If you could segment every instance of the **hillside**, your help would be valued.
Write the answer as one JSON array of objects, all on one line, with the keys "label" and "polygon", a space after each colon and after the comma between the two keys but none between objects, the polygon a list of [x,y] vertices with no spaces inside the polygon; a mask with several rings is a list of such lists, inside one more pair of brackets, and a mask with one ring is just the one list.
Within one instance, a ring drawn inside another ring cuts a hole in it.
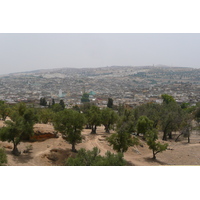
[{"label": "hillside", "polygon": [[[175,142],[172,140],[167,141],[169,145],[168,150],[164,152],[157,155],[157,161],[152,160],[152,152],[148,148],[148,147],[142,139],[139,146],[135,147],[130,147],[126,153],[124,154],[124,158],[129,161],[130,165],[137,166],[148,166],[171,165],[200,165],[200,137],[197,133],[193,132],[191,136],[191,142],[192,143],[188,144],[186,139],[182,138],[180,142]],[[12,144],[7,142],[0,142],[0,147],[4,147],[8,158],[8,165],[11,166],[59,166],[63,165],[63,161],[70,156],[74,156],[75,154],[71,152],[71,145],[64,140],[60,134],[58,138],[51,138],[44,141],[28,142],[23,142],[19,145],[19,149],[22,153],[19,157],[15,156],[11,154]],[[101,155],[104,155],[106,151],[114,152],[105,139],[109,134],[104,133],[104,127],[102,126],[97,128],[97,135],[91,135],[89,129],[84,129],[82,133],[85,137],[82,143],[77,145],[77,150],[81,148],[85,148],[90,150],[94,147],[98,147],[101,151]],[[46,128],[50,131],[54,131],[53,127],[49,125],[40,125],[41,130]],[[33,149],[28,153],[23,153],[27,145],[32,145]],[[174,134],[174,139],[177,134]],[[2,120],[0,123],[2,124]]]}]

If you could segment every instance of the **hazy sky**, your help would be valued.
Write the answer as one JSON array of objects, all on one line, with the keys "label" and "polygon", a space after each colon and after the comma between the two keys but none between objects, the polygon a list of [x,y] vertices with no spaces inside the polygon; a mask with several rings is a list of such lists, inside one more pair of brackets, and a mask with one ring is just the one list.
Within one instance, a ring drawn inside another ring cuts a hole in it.
[{"label": "hazy sky", "polygon": [[0,74],[27,71],[39,69],[57,68],[68,67],[77,67],[81,68],[86,67],[102,67],[115,65],[126,66],[137,66],[162,64],[172,66],[195,67],[200,67],[200,34],[196,33],[176,33],[169,34],[159,33],[155,34],[151,33],[145,33],[141,34],[137,33],[112,33],[108,34],[104,33],[83,33],[85,34],[78,33],[74,34],[70,33],[63,34],[59,33],[52,34],[44,33],[38,34],[24,33],[25,34],[16,33],[2,34],[0,36]]}]

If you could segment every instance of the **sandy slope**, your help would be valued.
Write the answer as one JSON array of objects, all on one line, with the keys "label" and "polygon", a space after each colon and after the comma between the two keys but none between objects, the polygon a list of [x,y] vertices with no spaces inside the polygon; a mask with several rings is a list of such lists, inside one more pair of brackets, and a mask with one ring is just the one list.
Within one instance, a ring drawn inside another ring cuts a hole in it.
[{"label": "sandy slope", "polygon": [[[128,161],[133,165],[142,166],[172,165],[200,165],[200,135],[196,134],[192,134],[191,138],[191,142],[192,143],[188,144],[186,139],[182,138],[181,142],[168,141],[169,146],[168,150],[164,152],[157,155],[157,161],[152,160],[152,152],[148,148],[145,142],[141,140],[141,145],[134,147],[130,147],[126,153],[124,154],[124,158]],[[60,134],[58,138],[54,138],[48,139],[44,141],[32,142],[21,142],[18,149],[22,152],[20,156],[15,156],[11,154],[12,144],[7,142],[0,142],[0,146],[3,147],[4,145],[8,158],[8,166],[44,166],[59,165],[63,165],[63,161],[70,156],[76,155],[70,151],[71,145],[64,140]],[[85,137],[82,143],[81,143],[76,146],[77,150],[81,148],[91,149],[94,147],[98,147],[101,151],[101,155],[104,155],[106,151],[115,152],[105,139],[109,134],[104,133],[104,127],[98,127],[96,135],[92,135],[88,129],[84,129],[82,133]],[[32,145],[33,149],[28,153],[23,153],[27,145]],[[40,128],[44,129],[46,125],[40,125]],[[48,125],[48,129],[54,129]]]}]

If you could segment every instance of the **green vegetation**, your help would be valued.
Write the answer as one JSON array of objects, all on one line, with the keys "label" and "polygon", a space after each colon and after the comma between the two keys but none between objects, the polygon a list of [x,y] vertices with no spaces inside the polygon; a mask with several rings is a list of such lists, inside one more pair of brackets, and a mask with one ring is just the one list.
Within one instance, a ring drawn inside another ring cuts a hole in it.
[{"label": "green vegetation", "polygon": [[87,151],[84,149],[83,148],[79,150],[77,156],[74,158],[71,157],[67,159],[66,164],[66,165],[71,166],[122,166],[127,165],[127,162],[123,159],[123,155],[122,153],[114,154],[108,151],[106,152],[105,156],[98,155],[100,154],[100,150],[96,147],[94,147],[92,151],[88,150]]},{"label": "green vegetation", "polygon": [[45,108],[44,109],[40,109],[38,112],[38,120],[41,124],[42,123],[46,124],[52,122],[54,113],[51,109]]},{"label": "green vegetation", "polygon": [[137,138],[133,137],[132,136],[128,131],[127,127],[125,123],[123,123],[120,128],[117,129],[117,133],[112,134],[110,137],[107,137],[107,140],[112,147],[113,145],[113,149],[119,152],[123,153],[127,151],[130,146],[138,145],[139,143]]},{"label": "green vegetation", "polygon": [[105,131],[106,133],[110,133],[111,126],[113,127],[116,122],[117,122],[118,118],[118,116],[116,112],[109,108],[103,108],[101,111],[101,122],[105,127]]},{"label": "green vegetation", "polygon": [[52,108],[52,111],[56,113],[62,111],[63,111],[63,107],[59,104],[55,103],[57,104],[52,105],[51,110]]},{"label": "green vegetation", "polygon": [[147,131],[145,136],[147,144],[149,147],[150,150],[151,148],[153,155],[153,159],[156,159],[156,154],[157,154],[166,150],[168,146],[168,144],[167,143],[163,144],[159,143],[161,142],[156,142],[157,138],[158,140],[158,135],[156,130],[151,130]]},{"label": "green vegetation", "polygon": [[47,106],[47,102],[45,98],[40,98],[40,105],[43,106]]},{"label": "green vegetation", "polygon": [[108,107],[109,108],[113,108],[113,99],[112,98],[108,98],[107,108]]},{"label": "green vegetation", "polygon": [[171,102],[167,104],[164,103],[161,109],[160,122],[160,126],[161,130],[163,133],[163,140],[167,140],[168,135],[170,140],[171,138],[172,140],[172,133],[173,131],[177,131],[181,128],[181,124],[183,120],[184,114],[183,110],[181,108],[178,104],[174,102]]},{"label": "green vegetation", "polygon": [[82,96],[81,101],[82,103],[89,102],[90,102],[89,98],[89,94],[88,93],[84,93]]},{"label": "green vegetation", "polygon": [[65,108],[65,104],[63,100],[60,100],[59,105],[61,105],[63,111]]},{"label": "green vegetation", "polygon": [[[127,151],[129,147],[140,144],[140,139],[144,140],[141,142],[146,142],[153,153],[153,157],[155,160],[157,154],[166,150],[168,144],[159,142],[158,138],[164,140],[173,139],[177,142],[181,135],[188,138],[188,144],[190,141],[190,135],[192,128],[192,121],[196,120],[199,125],[200,119],[200,102],[196,106],[192,106],[188,103],[184,103],[180,105],[176,102],[172,96],[165,94],[162,95],[163,100],[163,104],[150,103],[144,104],[135,108],[127,108],[123,105],[113,107],[113,102],[111,98],[108,99],[108,107],[101,109],[93,103],[87,102],[84,103],[80,106],[75,106],[71,109],[66,109],[63,99],[58,103],[52,100],[52,105],[48,107],[32,108],[23,103],[19,103],[11,107],[4,102],[0,100],[0,114],[1,118],[4,122],[5,126],[0,129],[0,140],[13,143],[12,153],[15,155],[20,155],[18,148],[19,143],[28,139],[34,134],[33,127],[35,123],[52,123],[56,131],[60,132],[65,140],[72,145],[72,151],[77,153],[76,146],[77,144],[82,142],[83,137],[81,133],[84,127],[91,129],[92,134],[97,134],[97,127],[103,125],[106,133],[110,133],[111,128],[116,132],[110,135],[104,134],[110,146],[119,154],[112,154],[108,152],[103,156],[99,156],[100,151],[96,148],[91,151],[79,150],[75,158],[69,158],[67,161],[67,165],[81,165],[83,166],[94,165],[98,166],[103,165],[126,165],[122,155]],[[180,133],[177,138],[172,138],[172,132],[176,131]],[[45,104],[45,98],[41,98],[39,103]],[[143,138],[140,137],[139,133],[143,133]],[[6,117],[10,120],[5,121]]]},{"label": "green vegetation", "polygon": [[102,125],[101,124],[101,112],[99,108],[99,107],[92,105],[89,110],[88,113],[87,118],[89,125],[90,123],[91,129],[92,129],[91,134],[96,134],[97,125],[98,126]]},{"label": "green vegetation", "polygon": [[9,116],[10,110],[9,106],[3,101],[0,101],[0,115],[3,121],[5,121],[6,117]]},{"label": "green vegetation", "polygon": [[148,131],[152,130],[153,128],[153,121],[148,118],[149,117],[144,116],[140,116],[137,122],[137,130],[138,136],[140,132],[141,133],[145,136],[145,135],[147,132]]},{"label": "green vegetation", "polygon": [[0,166],[3,166],[7,164],[7,156],[4,149],[0,148]]},{"label": "green vegetation", "polygon": [[14,146],[12,152],[15,155],[20,155],[20,152],[19,152],[17,147],[20,142],[25,139],[29,139],[29,136],[31,136],[34,134],[33,130],[33,126],[36,122],[37,120],[32,109],[31,108],[27,108],[25,104],[21,103],[19,104],[17,104],[13,109],[11,114],[10,115],[11,120],[4,121],[6,126],[5,126],[0,129],[0,138],[3,142],[4,141],[12,142]]},{"label": "green vegetation", "polygon": [[76,144],[81,142],[82,140],[81,132],[85,123],[85,120],[84,115],[76,111],[68,109],[69,110],[65,109],[64,111],[61,111],[56,114],[54,118],[53,123],[55,130],[59,131],[63,136],[63,138],[71,144],[72,144],[72,151],[75,152],[76,152],[75,146]]},{"label": "green vegetation", "polygon": [[175,102],[175,99],[171,96],[167,94],[162,94],[161,96],[163,100],[164,103],[168,104],[172,102]]}]

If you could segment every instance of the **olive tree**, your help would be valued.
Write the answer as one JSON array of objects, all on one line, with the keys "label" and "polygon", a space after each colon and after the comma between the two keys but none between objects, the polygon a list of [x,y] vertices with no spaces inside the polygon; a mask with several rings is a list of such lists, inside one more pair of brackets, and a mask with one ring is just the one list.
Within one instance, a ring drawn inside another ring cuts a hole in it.
[{"label": "olive tree", "polygon": [[102,125],[101,124],[101,112],[99,108],[100,107],[98,107],[94,105],[89,109],[88,116],[88,122],[91,126],[92,132],[91,130],[91,134],[96,134],[97,125],[98,126]]},{"label": "olive tree", "polygon": [[147,131],[147,132],[145,136],[147,144],[149,147],[150,150],[151,148],[153,155],[153,159],[156,159],[156,154],[157,154],[166,150],[168,146],[168,144],[166,143],[162,144],[162,143],[156,141],[158,138],[157,130],[151,130]]},{"label": "olive tree", "polygon": [[101,111],[101,122],[105,127],[105,131],[106,133],[110,133],[110,130],[111,126],[112,126],[117,122],[118,116],[116,112],[109,108],[103,108]]},{"label": "olive tree", "polygon": [[137,133],[139,136],[139,133],[142,133],[144,136],[148,130],[152,130],[153,126],[153,121],[151,120],[146,116],[140,116],[137,122]]},{"label": "olive tree", "polygon": [[117,133],[113,133],[110,137],[107,137],[107,140],[112,147],[113,145],[113,149],[117,151],[118,152],[119,152],[123,153],[127,151],[130,146],[138,145],[139,143],[138,139],[134,137],[132,137],[132,136],[128,131],[127,133],[126,125],[122,125],[119,129],[118,127]]},{"label": "olive tree", "polygon": [[54,128],[62,134],[64,139],[69,142],[72,146],[72,151],[75,152],[77,151],[75,147],[76,144],[82,142],[82,139],[81,132],[85,124],[85,120],[84,115],[74,110],[70,109],[66,109],[57,113],[56,112],[53,122]]},{"label": "olive tree", "polygon": [[7,116],[9,116],[10,110],[9,106],[3,101],[0,101],[0,115],[3,121],[5,121]]},{"label": "olive tree", "polygon": [[31,108],[27,108],[25,104],[21,103],[19,104],[18,104],[14,107],[10,116],[11,120],[9,120],[5,121],[5,126],[0,129],[0,138],[3,142],[4,141],[12,142],[14,146],[12,152],[15,155],[20,155],[20,153],[17,147],[20,143],[22,140],[27,139],[34,134],[33,127],[37,120],[33,110]]}]

